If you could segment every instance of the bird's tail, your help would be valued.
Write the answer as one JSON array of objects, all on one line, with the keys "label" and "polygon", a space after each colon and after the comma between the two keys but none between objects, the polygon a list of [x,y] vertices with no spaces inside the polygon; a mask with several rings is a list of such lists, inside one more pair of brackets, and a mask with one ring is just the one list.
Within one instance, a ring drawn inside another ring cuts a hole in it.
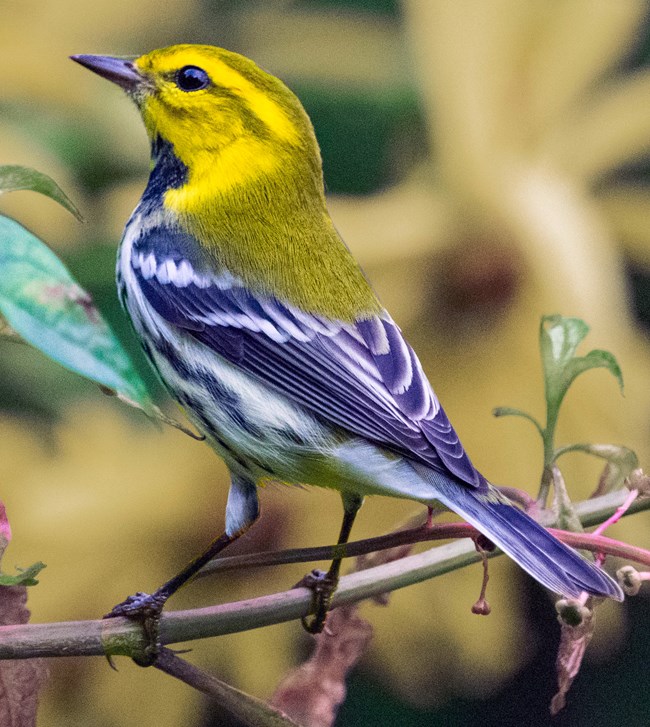
[{"label": "bird's tail", "polygon": [[525,513],[511,503],[495,488],[488,484],[488,489],[464,486],[451,478],[431,469],[417,468],[435,488],[438,494],[436,499],[460,515],[493,542],[538,581],[551,590],[566,597],[576,598],[585,590],[589,594],[623,600],[623,592],[616,582],[601,569],[561,542]]}]

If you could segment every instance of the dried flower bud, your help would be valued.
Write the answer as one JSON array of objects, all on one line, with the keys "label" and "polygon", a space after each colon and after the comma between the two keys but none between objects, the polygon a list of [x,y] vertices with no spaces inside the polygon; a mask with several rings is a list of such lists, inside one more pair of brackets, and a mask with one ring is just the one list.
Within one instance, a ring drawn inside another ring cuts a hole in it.
[{"label": "dried flower bud", "polygon": [[473,614],[486,616],[491,613],[491,608],[489,604],[485,598],[481,598],[472,606],[471,610]]},{"label": "dried flower bud", "polygon": [[556,602],[555,606],[560,624],[573,627],[577,627],[591,619],[592,613],[588,607],[576,599],[560,599]]},{"label": "dried flower bud", "polygon": [[640,589],[642,581],[641,575],[639,573],[633,566],[628,566],[621,567],[617,572],[617,577],[619,584],[626,594],[626,595],[631,596],[637,595]]},{"label": "dried flower bud", "polygon": [[627,480],[626,484],[629,490],[637,489],[640,496],[646,496],[650,495],[650,476],[646,475],[642,469],[639,468],[632,471]]},{"label": "dried flower bud", "polygon": [[552,717],[564,708],[566,701],[566,696],[575,678],[579,672],[586,649],[593,635],[594,623],[594,613],[590,608],[583,604],[581,599],[561,599],[556,602],[556,607],[561,625],[561,637],[556,662],[558,681],[558,690],[551,702],[550,709]]}]

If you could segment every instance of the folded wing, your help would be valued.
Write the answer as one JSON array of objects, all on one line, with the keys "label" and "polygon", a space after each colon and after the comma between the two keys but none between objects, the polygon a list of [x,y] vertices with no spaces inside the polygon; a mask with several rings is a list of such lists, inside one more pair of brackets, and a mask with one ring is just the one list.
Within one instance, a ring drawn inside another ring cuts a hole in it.
[{"label": "folded wing", "polygon": [[[131,261],[137,281],[149,305],[168,322],[182,329],[226,359],[316,415],[345,430],[440,471],[451,473],[468,485],[479,486],[483,479],[470,461],[423,372],[417,357],[387,313],[346,323],[306,313],[270,295],[254,295],[226,270],[219,274],[198,272],[183,251],[187,246],[186,235],[177,232],[178,244],[174,244],[174,233],[164,230],[165,247],[152,245],[151,232],[146,243],[134,246]],[[164,249],[164,256],[155,257],[152,249]]]}]

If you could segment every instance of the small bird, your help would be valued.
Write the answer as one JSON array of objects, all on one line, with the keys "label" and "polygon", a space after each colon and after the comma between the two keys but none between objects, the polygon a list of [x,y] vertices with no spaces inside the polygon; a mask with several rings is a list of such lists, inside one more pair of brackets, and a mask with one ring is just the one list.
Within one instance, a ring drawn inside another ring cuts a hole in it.
[{"label": "small bird", "polygon": [[[240,54],[204,45],[174,45],[131,59],[92,55],[73,55],[73,60],[122,87],[139,108],[151,143],[152,163],[148,184],[127,226],[117,255],[118,293],[148,357],[170,393],[232,473],[224,531],[200,557],[151,595],[137,593],[110,613],[138,618],[160,611],[168,597],[259,518],[258,487],[268,480],[338,489],[343,499],[344,517],[338,543],[347,542],[357,512],[366,495],[382,495],[413,500],[429,506],[439,503],[461,515],[548,589],[569,598],[584,593],[622,599],[621,589],[606,573],[562,543],[514,505],[474,467],[430,385],[416,355],[378,298],[335,228],[326,208],[320,153],[311,123],[298,98],[280,81]],[[313,613],[304,626],[313,633],[322,630],[340,569],[340,557],[325,574],[315,577]]]}]

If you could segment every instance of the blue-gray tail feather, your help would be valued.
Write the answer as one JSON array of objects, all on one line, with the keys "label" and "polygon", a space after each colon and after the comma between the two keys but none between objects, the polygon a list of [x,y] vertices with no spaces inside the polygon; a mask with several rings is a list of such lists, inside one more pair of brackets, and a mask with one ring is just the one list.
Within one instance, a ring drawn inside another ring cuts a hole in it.
[{"label": "blue-gray tail feather", "polygon": [[418,469],[435,488],[438,500],[472,524],[537,580],[551,590],[566,597],[578,597],[583,590],[593,595],[610,597],[617,600],[623,600],[623,592],[616,582],[601,569],[561,542],[525,513],[512,504],[492,486],[470,488],[438,472],[423,467]]}]

